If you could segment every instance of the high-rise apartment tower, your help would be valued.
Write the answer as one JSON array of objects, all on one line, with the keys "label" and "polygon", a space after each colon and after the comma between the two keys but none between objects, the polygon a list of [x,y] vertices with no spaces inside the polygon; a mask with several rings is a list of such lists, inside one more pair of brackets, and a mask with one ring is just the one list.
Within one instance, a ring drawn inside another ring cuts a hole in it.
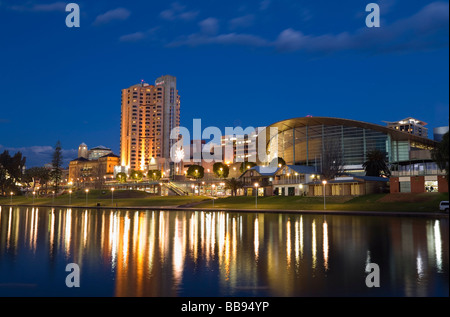
[{"label": "high-rise apartment tower", "polygon": [[176,78],[172,76],[167,75],[157,78],[154,86],[143,82],[122,90],[121,123],[121,142],[120,147],[121,165],[137,170],[145,170],[148,165],[155,159],[170,159],[170,148],[177,140],[170,140],[170,133],[172,129],[180,125],[180,100],[176,86]]}]

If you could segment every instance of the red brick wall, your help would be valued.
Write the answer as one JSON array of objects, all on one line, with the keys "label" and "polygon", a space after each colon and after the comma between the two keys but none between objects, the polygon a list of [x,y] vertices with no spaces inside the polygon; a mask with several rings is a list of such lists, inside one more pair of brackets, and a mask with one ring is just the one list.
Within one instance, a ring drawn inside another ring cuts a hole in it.
[{"label": "red brick wall", "polygon": [[390,193],[399,193],[400,189],[399,184],[399,177],[391,177],[390,180]]},{"label": "red brick wall", "polygon": [[409,179],[411,179],[411,192],[414,193],[421,193],[425,192],[425,180],[424,176],[413,176]]},{"label": "red brick wall", "polygon": [[448,183],[446,177],[446,176],[439,175],[438,178],[438,191],[441,192],[448,192]]}]

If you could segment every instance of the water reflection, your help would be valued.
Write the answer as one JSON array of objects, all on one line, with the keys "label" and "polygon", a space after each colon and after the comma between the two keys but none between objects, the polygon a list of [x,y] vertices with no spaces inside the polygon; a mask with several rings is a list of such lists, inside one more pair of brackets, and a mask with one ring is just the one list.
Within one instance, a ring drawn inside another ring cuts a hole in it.
[{"label": "water reflection", "polygon": [[[448,219],[396,218],[251,213],[100,210],[27,208],[0,208],[0,284],[24,279],[14,265],[19,262],[21,267],[29,265],[30,271],[35,273],[29,278],[38,285],[34,295],[50,296],[52,285],[63,283],[57,278],[64,278],[64,266],[71,262],[79,264],[83,273],[81,295],[88,290],[94,295],[119,296],[448,296]],[[365,286],[365,266],[371,262],[377,263],[381,270],[381,289],[370,289]],[[0,295],[8,295],[10,290],[0,287]],[[62,287],[59,294],[65,295],[69,289]]]}]

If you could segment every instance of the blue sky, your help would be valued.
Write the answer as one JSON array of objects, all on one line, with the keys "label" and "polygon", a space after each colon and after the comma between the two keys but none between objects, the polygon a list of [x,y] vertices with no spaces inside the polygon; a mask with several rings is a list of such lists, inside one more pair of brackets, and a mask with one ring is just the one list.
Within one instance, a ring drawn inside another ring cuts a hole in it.
[{"label": "blue sky", "polygon": [[[448,46],[449,12],[448,1],[381,0],[377,1],[348,0],[344,1],[259,0],[235,1],[202,0],[192,1],[117,1],[111,0],[75,1],[81,8],[81,28],[67,28],[65,6],[69,2],[0,0],[0,150],[21,151],[27,156],[28,166],[41,165],[49,161],[53,146],[60,139],[66,160],[75,159],[77,146],[84,141],[89,147],[104,145],[119,153],[120,111],[121,90],[144,80],[152,84],[158,76],[169,74],[177,77],[181,103],[181,124],[191,130],[193,118],[202,118],[202,126],[233,127],[264,126],[285,119],[309,115],[347,118],[381,124],[411,116],[427,122],[429,128],[448,125],[449,115],[449,55]],[[367,28],[365,6],[371,2],[379,3],[381,11],[381,28]]]}]

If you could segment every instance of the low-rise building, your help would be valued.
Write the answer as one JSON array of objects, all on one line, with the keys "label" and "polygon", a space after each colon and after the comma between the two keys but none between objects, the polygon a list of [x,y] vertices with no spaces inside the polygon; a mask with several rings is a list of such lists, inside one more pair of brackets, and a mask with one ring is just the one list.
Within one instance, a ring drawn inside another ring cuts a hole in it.
[{"label": "low-rise building", "polygon": [[389,190],[389,179],[382,177],[365,176],[349,175],[337,177],[335,179],[327,181],[325,185],[321,180],[315,180],[307,184],[308,187],[307,196],[323,196],[325,191],[325,196],[357,196],[378,193],[387,193]]},{"label": "low-rise building", "polygon": [[315,167],[311,166],[297,165],[286,165],[278,169],[274,176],[273,184],[274,194],[282,196],[303,196],[307,194],[308,188],[305,183],[308,183],[314,178],[317,172]]},{"label": "low-rise building", "polygon": [[90,161],[82,156],[69,162],[69,181],[75,188],[101,188],[104,183],[114,177],[114,167],[120,164],[120,157],[112,153],[111,153]]}]

